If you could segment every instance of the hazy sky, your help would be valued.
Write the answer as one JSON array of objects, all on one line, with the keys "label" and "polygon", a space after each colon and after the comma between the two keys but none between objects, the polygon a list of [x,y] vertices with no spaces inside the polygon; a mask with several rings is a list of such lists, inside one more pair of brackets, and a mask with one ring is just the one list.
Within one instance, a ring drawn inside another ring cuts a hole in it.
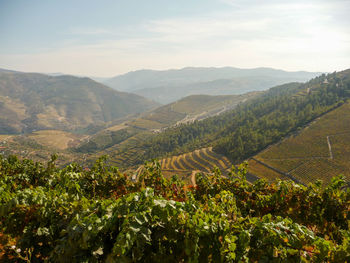
[{"label": "hazy sky", "polygon": [[350,0],[205,0],[39,0],[0,0],[0,68],[37,72],[61,72],[73,74],[96,76],[111,76],[139,69],[160,69],[179,68],[189,66],[230,66],[246,68],[261,67],[273,67],[287,70],[332,71],[350,68]]}]

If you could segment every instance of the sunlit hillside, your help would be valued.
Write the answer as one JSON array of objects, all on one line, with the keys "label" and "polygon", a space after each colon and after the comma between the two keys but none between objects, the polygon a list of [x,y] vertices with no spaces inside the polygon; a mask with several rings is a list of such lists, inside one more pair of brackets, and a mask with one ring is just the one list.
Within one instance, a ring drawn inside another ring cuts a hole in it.
[{"label": "sunlit hillside", "polygon": [[[305,128],[293,134],[287,138],[263,151],[256,156],[254,158],[268,165],[266,166],[253,160],[249,161],[251,172],[257,175],[271,180],[282,177],[286,178],[285,173],[289,174],[304,183],[314,182],[315,180],[320,179],[328,183],[333,176],[340,174],[344,175],[350,180],[350,103],[346,103],[340,107],[318,118]],[[267,167],[270,166],[277,169],[282,173],[276,173],[276,171],[272,171]],[[270,175],[266,176],[263,171],[267,169]],[[256,166],[262,167],[261,171]],[[276,174],[277,177],[271,175]]]}]

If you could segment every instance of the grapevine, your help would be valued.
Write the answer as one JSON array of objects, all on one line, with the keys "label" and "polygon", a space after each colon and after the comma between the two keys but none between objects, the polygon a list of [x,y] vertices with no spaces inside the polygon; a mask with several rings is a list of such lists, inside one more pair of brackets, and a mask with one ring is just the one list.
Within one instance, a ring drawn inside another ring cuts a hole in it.
[{"label": "grapevine", "polygon": [[129,175],[120,172],[118,168],[108,165],[106,158],[100,158],[91,169],[84,169],[75,163],[59,170],[55,165],[55,155],[47,165],[26,160],[20,160],[13,156],[0,159],[0,260],[4,262],[68,262],[118,262],[347,262],[350,258],[350,235],[349,226],[350,194],[343,177],[335,177],[330,185],[323,187],[320,182],[304,186],[288,181],[278,181],[271,183],[260,180],[251,185],[245,178],[246,164],[230,172],[227,177],[221,176],[219,171],[209,174],[197,173],[196,186],[186,185],[175,176],[169,179],[163,177],[160,165],[157,161],[146,163],[136,182],[129,180]]}]

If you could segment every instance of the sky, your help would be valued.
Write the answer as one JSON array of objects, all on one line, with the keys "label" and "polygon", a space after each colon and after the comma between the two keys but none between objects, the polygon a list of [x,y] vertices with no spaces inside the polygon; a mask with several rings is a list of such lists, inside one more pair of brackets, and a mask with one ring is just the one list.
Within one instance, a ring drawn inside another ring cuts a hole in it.
[{"label": "sky", "polygon": [[109,77],[140,69],[154,69],[161,70],[191,66],[200,67],[219,67],[230,66],[242,68],[269,67],[293,71],[300,70],[330,72],[342,70],[350,67],[350,0],[184,0],[30,0],[0,0],[0,68],[29,72],[60,73],[89,76]]}]

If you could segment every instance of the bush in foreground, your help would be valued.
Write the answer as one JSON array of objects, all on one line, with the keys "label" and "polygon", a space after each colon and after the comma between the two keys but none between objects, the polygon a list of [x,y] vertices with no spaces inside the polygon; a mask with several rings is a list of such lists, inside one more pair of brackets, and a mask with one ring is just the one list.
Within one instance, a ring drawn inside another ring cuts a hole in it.
[{"label": "bush in foreground", "polygon": [[0,260],[4,262],[148,262],[345,262],[350,260],[350,233],[349,229],[350,191],[344,188],[345,182],[342,177],[335,177],[329,186],[323,188],[319,182],[306,187],[285,181],[270,184],[262,180],[250,185],[245,179],[245,167],[241,166],[237,171],[232,171],[228,178],[222,177],[217,170],[209,175],[197,174],[195,186],[186,186],[174,176],[170,179],[163,178],[158,162],[148,163],[136,183],[130,180],[115,167],[106,166],[104,158],[99,160],[88,172],[74,163],[63,169],[56,168],[53,159],[46,166],[27,160],[20,161],[15,156],[0,160]]}]

